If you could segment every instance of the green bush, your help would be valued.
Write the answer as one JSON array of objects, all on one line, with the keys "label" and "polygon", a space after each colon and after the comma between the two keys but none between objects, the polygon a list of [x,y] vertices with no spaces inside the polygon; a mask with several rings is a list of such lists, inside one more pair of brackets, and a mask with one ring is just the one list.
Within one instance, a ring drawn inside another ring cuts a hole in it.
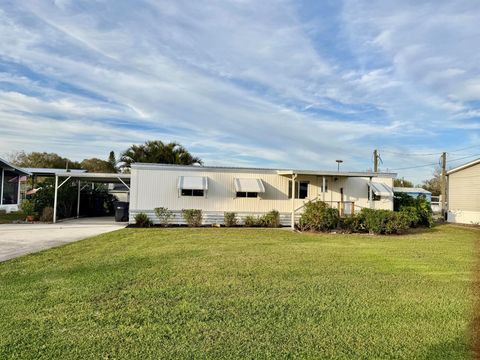
[{"label": "green bush", "polygon": [[402,215],[407,217],[409,221],[409,226],[412,227],[417,227],[420,221],[420,216],[419,216],[417,208],[414,206],[403,206],[400,211],[399,214],[403,214]]},{"label": "green bush", "polygon": [[259,222],[261,226],[274,228],[279,227],[280,227],[280,213],[276,210],[272,210],[258,219]]},{"label": "green bush", "polygon": [[407,212],[402,213],[400,212],[395,212],[388,210],[381,210],[369,209],[363,208],[360,215],[364,218],[365,229],[370,233],[375,234],[400,234],[405,232],[410,227],[411,217]]},{"label": "green bush", "polygon": [[135,215],[135,222],[137,227],[145,227],[147,228],[152,226],[153,225],[147,214],[141,212]]},{"label": "green bush", "polygon": [[53,218],[54,212],[52,207],[45,207],[42,212],[42,214],[40,217],[40,221],[43,222],[53,222]]},{"label": "green bush", "polygon": [[419,225],[427,226],[428,227],[432,227],[434,223],[433,218],[430,201],[429,203],[425,198],[421,197],[418,197],[416,203],[417,213],[419,217]]},{"label": "green bush", "polygon": [[30,216],[34,216],[36,214],[35,209],[35,205],[33,201],[27,200],[23,200],[21,203],[21,210],[26,217]]},{"label": "green bush", "polygon": [[259,226],[259,221],[258,217],[256,217],[251,215],[247,215],[244,219],[244,225],[247,227],[254,227]]},{"label": "green bush", "polygon": [[339,223],[339,228],[349,233],[357,233],[366,232],[364,216],[360,213],[354,215],[342,218],[340,218]]},{"label": "green bush", "polygon": [[182,211],[182,215],[185,220],[190,227],[198,227],[202,225],[202,210],[198,209],[183,209]]},{"label": "green bush", "polygon": [[225,212],[224,215],[224,225],[227,227],[232,227],[236,226],[238,222],[236,217],[236,213],[232,212]]},{"label": "green bush", "polygon": [[159,219],[161,225],[165,227],[167,227],[172,219],[174,218],[174,216],[173,212],[164,207],[159,207],[154,209],[156,215]]},{"label": "green bush", "polygon": [[328,231],[337,228],[340,218],[338,210],[330,207],[325,202],[321,201],[310,201],[305,204],[304,211],[300,219],[299,226],[301,230],[314,231]]}]

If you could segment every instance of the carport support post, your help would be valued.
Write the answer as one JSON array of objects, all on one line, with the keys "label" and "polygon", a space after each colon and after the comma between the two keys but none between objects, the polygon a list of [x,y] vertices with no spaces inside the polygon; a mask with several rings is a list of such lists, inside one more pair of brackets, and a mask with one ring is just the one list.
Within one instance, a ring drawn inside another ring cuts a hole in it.
[{"label": "carport support post", "polygon": [[80,204],[80,200],[81,184],[81,180],[78,180],[78,185],[77,202],[77,216],[75,217],[79,218]]},{"label": "carport support post", "polygon": [[292,198],[292,204],[291,223],[291,227],[293,231],[295,228],[295,195],[296,193],[295,188],[295,184],[297,176],[296,174],[292,174],[292,194],[291,192]]},{"label": "carport support post", "polygon": [[58,175],[55,175],[55,181],[54,198],[53,216],[53,223],[56,223],[57,217],[57,206],[58,188]]}]

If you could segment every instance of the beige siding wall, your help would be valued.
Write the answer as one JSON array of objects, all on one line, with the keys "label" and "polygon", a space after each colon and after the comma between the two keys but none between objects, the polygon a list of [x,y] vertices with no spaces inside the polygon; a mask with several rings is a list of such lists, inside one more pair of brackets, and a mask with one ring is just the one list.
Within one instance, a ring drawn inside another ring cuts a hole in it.
[{"label": "beige siding wall", "polygon": [[[191,170],[160,168],[132,168],[130,207],[131,217],[138,212],[153,214],[153,209],[157,207],[166,207],[179,213],[181,209],[193,208],[216,214],[217,218],[223,218],[223,212],[229,211],[241,214],[248,213],[259,214],[275,209],[282,213],[284,221],[288,223],[288,215],[292,210],[292,200],[288,198],[288,177],[279,175],[275,172],[266,172],[251,170],[253,172],[244,172],[208,170]],[[324,196],[326,201],[336,206],[336,202],[341,200],[340,188],[343,188],[344,201],[355,201],[356,210],[369,206],[368,197],[368,178],[358,178],[328,177],[327,185],[328,189]],[[186,197],[180,196],[176,186],[180,176],[206,176],[208,180],[208,191],[206,197]],[[267,191],[258,198],[235,198],[234,178],[261,178]],[[304,203],[315,198],[324,199],[321,190],[322,176],[298,176],[297,181],[309,181],[308,199],[296,199],[294,206],[300,212]],[[374,208],[393,209],[393,198],[374,201]],[[389,186],[393,186],[393,180],[389,178],[374,178],[373,182],[382,182]]]},{"label": "beige siding wall", "polygon": [[459,210],[464,211],[480,211],[480,164],[478,164],[448,175],[448,207],[450,211],[455,211]]}]

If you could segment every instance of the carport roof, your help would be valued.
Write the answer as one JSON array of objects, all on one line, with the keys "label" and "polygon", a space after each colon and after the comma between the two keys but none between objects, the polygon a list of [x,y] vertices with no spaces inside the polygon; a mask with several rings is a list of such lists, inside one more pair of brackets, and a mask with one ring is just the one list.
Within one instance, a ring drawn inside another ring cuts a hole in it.
[{"label": "carport roof", "polygon": [[4,160],[0,158],[0,168],[4,168],[4,169],[13,171],[20,175],[30,175],[30,173],[26,171],[25,170],[15,166]]},{"label": "carport roof", "polygon": [[63,172],[56,172],[55,176],[61,177],[65,177],[73,179],[86,181],[90,182],[109,183],[130,183],[130,174],[108,173],[87,173],[69,172],[65,171]]}]

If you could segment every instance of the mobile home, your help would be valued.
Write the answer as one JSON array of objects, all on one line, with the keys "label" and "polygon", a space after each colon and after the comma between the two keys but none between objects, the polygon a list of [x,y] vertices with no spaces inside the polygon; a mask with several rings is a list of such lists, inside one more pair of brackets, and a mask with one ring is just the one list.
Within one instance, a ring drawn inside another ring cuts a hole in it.
[{"label": "mobile home", "polygon": [[224,212],[235,212],[241,221],[246,215],[261,215],[273,209],[280,211],[282,226],[293,226],[301,214],[305,203],[310,200],[319,199],[338,209],[342,215],[352,214],[365,207],[370,208],[393,210],[393,179],[396,174],[367,172],[342,172],[286,169],[275,169],[224,167],[185,166],[158,164],[133,164],[131,170],[130,214],[129,221],[133,223],[136,214],[142,212],[147,214],[154,223],[158,223],[154,210],[158,207],[166,207],[175,213],[174,223],[183,224],[181,209],[202,209],[204,224],[223,223]]},{"label": "mobile home", "polygon": [[447,221],[452,223],[475,224],[480,224],[480,159],[476,160],[455,168],[447,172],[448,181],[447,202],[448,211],[447,214]]}]

